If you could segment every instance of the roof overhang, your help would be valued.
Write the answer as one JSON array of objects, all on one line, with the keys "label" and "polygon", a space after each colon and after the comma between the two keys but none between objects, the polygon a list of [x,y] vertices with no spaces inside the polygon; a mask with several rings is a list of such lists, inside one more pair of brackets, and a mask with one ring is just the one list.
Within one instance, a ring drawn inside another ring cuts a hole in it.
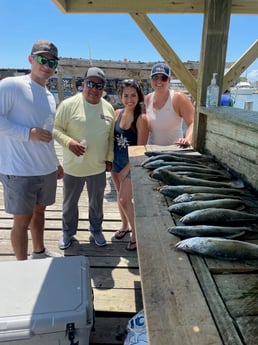
[{"label": "roof overhang", "polygon": [[[135,13],[139,12],[149,14],[203,14],[204,12],[205,0],[183,0],[179,1],[163,0],[131,0],[129,1],[119,0],[52,0],[55,5],[59,8],[61,12],[69,14],[76,13],[93,13],[97,14],[100,13],[104,14],[127,13]],[[258,0],[232,0],[231,14],[248,14],[253,15],[258,14]]]}]

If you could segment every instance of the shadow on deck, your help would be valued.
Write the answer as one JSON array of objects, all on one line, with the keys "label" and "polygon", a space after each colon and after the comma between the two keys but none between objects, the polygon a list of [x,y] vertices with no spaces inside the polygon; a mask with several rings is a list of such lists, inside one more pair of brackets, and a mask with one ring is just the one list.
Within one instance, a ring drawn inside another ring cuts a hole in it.
[{"label": "shadow on deck", "polygon": [[[93,290],[94,294],[95,324],[95,330],[91,333],[90,345],[105,344],[110,345],[123,344],[123,333],[130,318],[143,308],[142,303],[141,286],[137,256],[137,252],[129,252],[125,249],[129,238],[129,233],[121,240],[114,239],[114,232],[120,228],[120,222],[118,209],[116,201],[116,195],[110,174],[107,174],[107,182],[104,201],[104,216],[103,229],[107,242],[107,246],[103,247],[97,247],[94,243],[90,241],[88,227],[88,203],[86,191],[82,194],[79,206],[80,214],[78,230],[76,239],[68,249],[63,252],[58,249],[57,243],[61,234],[62,200],[62,180],[58,182],[56,203],[46,209],[45,236],[45,244],[47,248],[61,253],[66,256],[71,255],[82,255],[88,257],[90,264]],[[2,186],[0,183],[0,220],[1,224],[0,231],[1,244],[0,257],[0,261],[16,261],[10,242],[10,234],[12,223],[12,216],[5,213],[3,199]],[[31,241],[29,240],[29,255],[31,251]]]}]

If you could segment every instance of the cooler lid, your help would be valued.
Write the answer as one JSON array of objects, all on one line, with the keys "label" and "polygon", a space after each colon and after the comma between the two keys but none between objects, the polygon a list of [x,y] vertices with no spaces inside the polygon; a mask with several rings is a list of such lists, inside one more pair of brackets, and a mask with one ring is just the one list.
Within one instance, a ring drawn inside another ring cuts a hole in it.
[{"label": "cooler lid", "polygon": [[49,258],[45,259],[7,262],[0,262],[0,269],[1,280],[0,289],[1,302],[0,315],[0,342],[1,336],[4,332],[10,333],[31,331],[35,334],[48,333],[65,329],[67,323],[74,322],[76,327],[86,325],[87,321],[92,320],[92,293],[90,285],[89,266],[87,258],[83,256],[71,256],[67,257]]}]

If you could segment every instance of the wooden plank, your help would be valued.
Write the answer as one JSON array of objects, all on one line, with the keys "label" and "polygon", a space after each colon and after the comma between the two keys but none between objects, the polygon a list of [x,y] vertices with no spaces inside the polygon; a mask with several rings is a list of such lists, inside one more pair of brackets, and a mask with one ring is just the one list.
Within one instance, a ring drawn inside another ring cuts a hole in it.
[{"label": "wooden plank", "polygon": [[[158,0],[158,4],[156,1],[144,0],[139,1],[135,0],[131,1],[109,0],[96,0],[93,2],[86,2],[83,0],[52,0],[63,13],[129,13],[133,12],[154,13],[171,13],[186,14],[203,13],[205,0],[177,1]],[[258,14],[258,9],[256,1],[252,0],[232,0],[232,7],[231,9],[232,13],[243,14]]]},{"label": "wooden plank", "polygon": [[110,345],[123,344],[126,336],[126,329],[128,322],[133,315],[134,314],[125,313],[123,314],[119,313],[119,316],[116,316],[117,313],[111,313],[115,316],[110,317],[109,313],[101,313],[97,312],[95,320],[95,329],[91,332],[90,337],[90,344],[101,344]]},{"label": "wooden plank", "polygon": [[243,273],[254,272],[252,273],[258,272],[257,264],[255,261],[249,262],[237,262],[233,261],[219,260],[206,258],[205,261],[209,269],[209,270],[212,274],[227,273]]},{"label": "wooden plank", "polygon": [[228,274],[226,275],[214,275],[214,278],[218,287],[221,292],[224,301],[229,311],[233,318],[237,318],[247,316],[258,316],[258,281],[257,274]]},{"label": "wooden plank", "polygon": [[213,316],[222,338],[225,344],[232,345],[243,345],[243,344],[235,327],[235,325],[224,304],[224,303],[219,294],[214,283],[213,279],[209,273],[207,267],[204,263],[203,259],[197,256],[191,255],[190,258],[199,281],[205,296],[207,300]]},{"label": "wooden plank", "polygon": [[[202,152],[203,148],[203,139],[205,136],[206,119],[201,115],[198,109],[200,105],[205,105],[206,101],[206,93],[208,85],[210,85],[213,73],[217,73],[217,84],[222,85],[225,67],[227,46],[229,23],[230,22],[231,6],[232,0],[226,1],[207,0],[205,3],[204,12],[204,19],[202,39],[201,55],[198,80],[197,97],[197,105],[195,114],[194,129],[194,146],[197,151]],[[215,59],[213,52],[217,52]],[[220,95],[223,90],[220,89]]]},{"label": "wooden plank", "polygon": [[143,308],[141,291],[140,287],[137,289],[114,289],[116,288],[108,289],[99,289],[93,288],[94,300],[94,306],[95,310],[109,312],[128,312],[136,314],[138,312]]},{"label": "wooden plank", "polygon": [[258,113],[254,112],[244,112],[239,109],[231,109],[226,111],[220,107],[215,112],[212,110],[206,109],[207,115],[207,130],[205,136],[205,151],[210,153],[216,157],[220,162],[236,172],[239,176],[243,178],[246,183],[254,189],[258,190],[258,179],[256,171],[257,171],[258,157],[257,153],[258,145],[258,139],[257,135],[258,127]]},{"label": "wooden plank", "polygon": [[225,90],[231,86],[238,79],[242,73],[246,70],[247,66],[249,66],[257,59],[258,53],[258,40],[256,40],[242,56],[238,59],[234,63],[227,71],[224,77],[223,88],[223,90]]},{"label": "wooden plank", "polygon": [[[146,172],[138,164],[146,157],[133,157],[129,148],[132,171],[132,179],[135,204],[136,226],[139,266],[141,276],[144,308],[146,316],[149,345],[178,344],[183,345],[222,344],[221,340],[198,283],[186,255],[175,251],[174,246],[179,239],[168,233],[167,229],[173,222],[169,213],[164,207],[165,202],[163,196],[150,188],[154,181],[150,181]],[[138,148],[144,154],[144,148]]]},{"label": "wooden plank", "polygon": [[258,322],[258,316],[253,316],[255,317],[249,316],[245,317],[241,317],[236,319],[236,322],[243,337],[245,344],[250,345],[257,345],[258,333],[258,326],[257,328]]},{"label": "wooden plank", "polygon": [[138,290],[140,287],[140,281],[141,281],[138,268],[136,269],[131,268],[129,270],[122,268],[118,268],[114,267],[110,268],[104,267],[106,268],[95,268],[91,267],[92,285],[93,287],[101,289],[110,289],[114,288],[117,289],[133,289],[138,286]]}]

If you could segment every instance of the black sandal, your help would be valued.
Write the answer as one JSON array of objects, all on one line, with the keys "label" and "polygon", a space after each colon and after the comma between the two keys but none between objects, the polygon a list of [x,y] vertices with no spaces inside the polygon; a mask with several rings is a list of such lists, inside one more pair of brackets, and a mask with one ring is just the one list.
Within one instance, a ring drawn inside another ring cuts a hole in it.
[{"label": "black sandal", "polygon": [[[126,250],[131,251],[136,251],[137,250],[136,241],[132,241],[130,240],[127,247],[126,246]],[[134,246],[135,244],[135,247],[130,247],[133,246]]]},{"label": "black sandal", "polygon": [[117,231],[116,232],[114,236],[116,239],[122,239],[126,234],[130,232],[130,231],[129,229],[125,230],[121,229]]}]

